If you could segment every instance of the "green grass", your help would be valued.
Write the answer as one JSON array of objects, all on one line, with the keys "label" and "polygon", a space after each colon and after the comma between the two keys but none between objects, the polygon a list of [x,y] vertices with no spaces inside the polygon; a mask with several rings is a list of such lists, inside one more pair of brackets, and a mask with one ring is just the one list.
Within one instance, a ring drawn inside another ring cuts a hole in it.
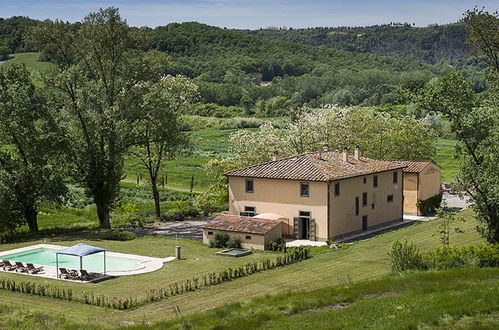
[{"label": "green grass", "polygon": [[439,139],[437,142],[437,154],[434,160],[441,168],[442,182],[446,182],[450,183],[454,180],[459,170],[459,159],[454,158],[455,152],[455,148],[457,141],[453,140]]},{"label": "green grass", "polygon": [[497,318],[489,320],[490,325],[499,326],[497,315],[499,311],[499,269],[457,269],[441,272],[425,272],[389,275],[377,280],[347,284],[343,286],[330,286],[309,292],[289,293],[268,297],[261,297],[219,308],[207,312],[196,314],[190,317],[156,324],[156,328],[225,329],[263,328],[268,329],[357,329],[361,328],[380,329],[392,329],[449,326],[462,321],[464,317],[472,317],[485,314],[495,313]]},{"label": "green grass", "polygon": [[19,53],[11,54],[12,58],[6,61],[0,65],[0,67],[5,66],[16,64],[25,64],[29,70],[36,70],[42,72],[47,70],[54,66],[52,63],[46,62],[42,62],[38,60],[41,53],[31,52],[26,53]]},{"label": "green grass", "polygon": [[[5,304],[21,307],[30,312],[49,312],[54,315],[66,314],[67,319],[80,323],[92,320],[93,324],[112,327],[127,324],[140,324],[145,321],[154,322],[176,318],[180,313],[173,308],[178,305],[183,316],[260,296],[296,292],[310,291],[345,283],[376,279],[391,273],[387,252],[395,240],[407,238],[411,239],[424,251],[441,245],[435,235],[439,221],[435,220],[381,235],[364,241],[346,245],[341,249],[318,253],[312,259],[282,268],[260,273],[215,286],[210,287],[123,312],[50,299],[0,292],[0,305]],[[214,251],[204,246],[199,242],[181,241],[185,260],[168,263],[162,270],[147,274],[124,277],[91,285],[69,283],[46,279],[39,279],[40,282],[63,287],[70,287],[74,290],[87,290],[120,296],[131,296],[143,294],[145,290],[216,269],[225,269],[231,262],[240,262],[213,256]],[[79,242],[105,247],[112,251],[164,257],[173,255],[175,242],[171,240],[159,238],[146,238],[123,242],[117,242],[95,239],[92,231],[48,238],[43,241],[69,245]],[[462,226],[464,233],[456,233],[451,236],[451,245],[475,244],[483,242],[475,230],[476,223],[470,210],[463,213],[467,220]],[[34,241],[0,246],[2,250],[10,249],[42,242]],[[0,277],[24,280],[25,276],[21,275],[0,273]],[[273,254],[259,253],[250,258],[266,257]],[[245,263],[249,260],[244,257],[239,261]]]},{"label": "green grass", "polygon": [[[166,174],[168,179],[167,188],[183,190],[189,189],[192,176],[194,176],[194,191],[203,191],[210,183],[210,179],[206,174],[204,170],[204,166],[209,160],[228,156],[229,136],[237,130],[203,130],[201,131],[195,131],[191,132],[193,147],[193,151],[191,155],[179,157],[175,160],[171,160],[164,163],[163,174]],[[147,177],[147,172],[145,168],[134,159],[126,159],[125,175],[128,182],[136,182],[138,174],[142,174],[142,179],[141,183],[146,183]]]}]

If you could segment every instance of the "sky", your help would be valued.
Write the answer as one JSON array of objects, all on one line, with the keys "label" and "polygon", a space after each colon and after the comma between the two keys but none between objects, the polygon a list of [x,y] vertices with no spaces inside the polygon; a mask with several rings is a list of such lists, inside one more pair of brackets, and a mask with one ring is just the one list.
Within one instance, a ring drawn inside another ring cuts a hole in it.
[{"label": "sky", "polygon": [[123,17],[133,26],[146,26],[153,27],[175,22],[195,21],[221,27],[244,29],[254,29],[271,26],[301,28],[323,26],[331,27],[340,26],[363,26],[396,22],[415,23],[416,27],[435,23],[442,24],[451,23],[460,19],[465,11],[476,6],[492,11],[499,10],[499,0],[398,0],[239,0],[124,0],[120,1],[74,0],[0,0],[0,17],[23,16],[39,19],[60,19],[71,22],[80,21],[87,13],[111,6],[118,7]]}]

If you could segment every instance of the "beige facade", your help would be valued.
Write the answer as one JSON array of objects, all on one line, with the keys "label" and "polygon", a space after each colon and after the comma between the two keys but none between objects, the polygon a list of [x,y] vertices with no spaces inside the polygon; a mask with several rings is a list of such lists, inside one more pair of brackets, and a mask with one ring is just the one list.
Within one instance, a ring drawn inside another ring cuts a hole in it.
[{"label": "beige facade", "polygon": [[278,225],[271,229],[267,232],[263,234],[236,232],[203,228],[203,243],[209,244],[209,240],[213,238],[213,235],[217,232],[222,232],[228,234],[230,239],[240,239],[242,248],[254,249],[258,249],[262,250],[267,249],[268,245],[270,241],[274,241],[282,237],[281,232],[281,226]]},{"label": "beige facade", "polygon": [[404,213],[411,215],[421,215],[420,211],[417,206],[417,200],[425,200],[441,193],[441,174],[440,167],[433,163],[430,163],[419,172],[404,172]]},{"label": "beige facade", "polygon": [[[330,182],[321,182],[257,178],[229,177],[229,213],[235,215],[244,213],[248,207],[254,208],[256,214],[265,213],[273,213],[278,214],[287,219],[282,228],[282,235],[290,237],[304,238],[304,228],[310,223],[315,224],[314,229],[308,229],[309,233],[314,236],[309,238],[323,241],[333,237],[337,237],[369,229],[385,223],[401,220],[403,212],[402,204],[403,196],[403,188],[402,169],[396,169],[387,171],[344,179]],[[308,197],[300,197],[300,183],[308,183],[309,189]],[[253,192],[246,192],[246,179],[253,179]],[[335,186],[339,182],[339,196],[336,195]],[[377,176],[377,187],[374,187],[374,176]],[[397,182],[394,184],[394,173],[397,173]],[[368,198],[364,206],[364,192]],[[358,203],[358,214],[356,214],[356,203]]]}]

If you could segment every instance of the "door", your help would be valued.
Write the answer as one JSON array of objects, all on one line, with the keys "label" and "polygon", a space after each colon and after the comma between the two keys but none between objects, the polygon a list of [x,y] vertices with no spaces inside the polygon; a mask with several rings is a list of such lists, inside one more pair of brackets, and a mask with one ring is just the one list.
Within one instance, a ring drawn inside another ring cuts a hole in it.
[{"label": "door", "polygon": [[362,230],[364,231],[368,230],[368,216],[366,215],[367,216],[363,216],[362,219]]},{"label": "door", "polygon": [[304,217],[300,218],[301,226],[301,232],[300,239],[309,239],[310,223],[310,219],[308,218],[302,218]]}]

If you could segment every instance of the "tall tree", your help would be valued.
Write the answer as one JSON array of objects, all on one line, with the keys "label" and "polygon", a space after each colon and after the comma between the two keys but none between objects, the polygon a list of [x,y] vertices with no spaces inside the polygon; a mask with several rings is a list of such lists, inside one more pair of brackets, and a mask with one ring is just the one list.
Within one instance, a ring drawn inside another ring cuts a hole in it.
[{"label": "tall tree", "polygon": [[46,103],[45,98],[33,84],[29,72],[23,67],[14,65],[0,71],[0,136],[0,170],[0,208],[4,209],[1,216],[5,227],[14,228],[19,221],[14,218],[18,216],[25,221],[31,231],[38,231],[37,215],[40,202],[59,202],[66,190],[61,173],[61,151],[64,150],[63,141],[54,117]]},{"label": "tall tree", "polygon": [[457,73],[451,73],[430,84],[420,93],[420,104],[428,110],[442,113],[451,121],[452,129],[459,141],[458,150],[461,154],[461,167],[456,182],[456,189],[466,191],[472,198],[477,217],[483,224],[480,231],[489,242],[499,242],[499,236],[499,108],[488,102],[480,99],[473,92],[471,83]]},{"label": "tall tree", "polygon": [[189,146],[189,138],[182,130],[180,119],[182,108],[197,96],[197,87],[189,79],[179,76],[165,76],[160,81],[148,83],[143,85],[145,92],[141,102],[137,121],[134,125],[133,133],[135,146],[129,150],[148,171],[155,207],[156,217],[161,218],[160,196],[158,189],[158,178],[160,174],[165,160],[172,159],[180,152],[186,150]]},{"label": "tall tree", "polygon": [[480,233],[490,242],[499,242],[499,101],[498,97],[499,75],[499,15],[476,9],[466,13],[464,20],[469,30],[469,42],[475,46],[475,51],[483,55],[487,62],[496,72],[489,77],[491,87],[487,95],[480,97],[473,92],[472,84],[458,73],[452,73],[441,78],[436,82],[428,84],[418,97],[421,105],[429,110],[442,113],[450,120],[453,130],[459,141],[458,150],[462,155],[462,163],[456,182],[456,187],[467,192],[472,198],[477,217],[481,222]]},{"label": "tall tree", "polygon": [[67,122],[66,129],[71,151],[73,170],[73,178],[83,186],[96,204],[98,216],[101,227],[110,228],[110,210],[119,193],[119,185],[123,175],[124,156],[132,142],[132,133],[136,112],[143,90],[140,86],[146,81],[159,79],[162,73],[157,64],[161,62],[161,55],[147,56],[139,50],[139,40],[120,16],[117,8],[109,8],[87,15],[79,27],[58,21],[45,23],[32,29],[31,41],[58,69],[48,77],[46,84],[57,89],[63,100],[62,115]]}]

